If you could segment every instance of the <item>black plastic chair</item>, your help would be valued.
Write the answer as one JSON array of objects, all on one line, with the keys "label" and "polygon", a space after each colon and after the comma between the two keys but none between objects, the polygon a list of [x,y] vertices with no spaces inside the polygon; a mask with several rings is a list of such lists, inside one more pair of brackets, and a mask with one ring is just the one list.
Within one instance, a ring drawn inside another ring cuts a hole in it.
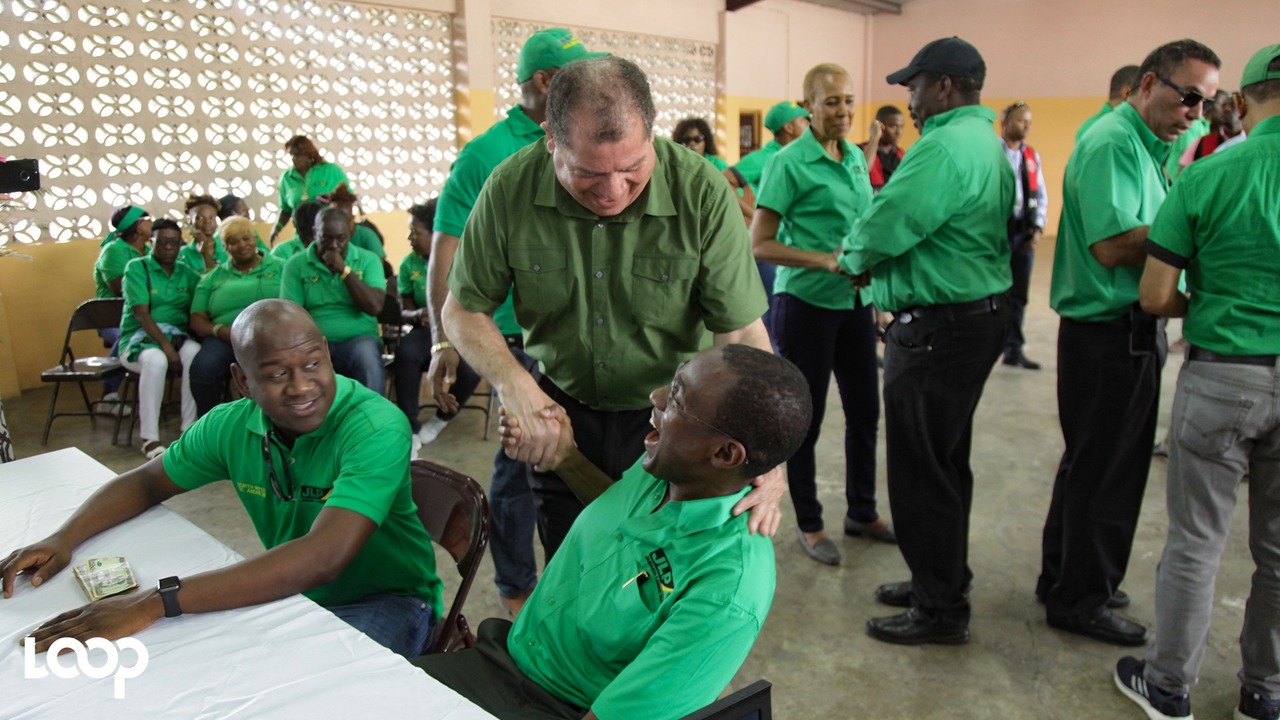
[{"label": "black plastic chair", "polygon": [[447,614],[438,626],[436,640],[427,654],[454,651],[474,646],[475,637],[461,611],[478,570],[488,540],[489,528],[489,509],[483,488],[471,477],[426,460],[416,459],[411,462],[412,497],[417,507],[418,517],[434,541],[445,549],[455,561],[461,581]]},{"label": "black plastic chair", "polygon": [[[40,373],[42,382],[51,382],[55,385],[42,435],[42,445],[46,445],[53,420],[58,417],[69,416],[88,416],[93,423],[99,415],[111,417],[110,413],[95,411],[85,386],[85,382],[98,382],[123,373],[123,368],[118,358],[98,356],[77,358],[72,348],[72,337],[76,332],[114,328],[120,325],[124,302],[122,298],[97,298],[83,302],[74,310],[70,319],[59,364]],[[79,387],[85,406],[85,411],[55,411],[61,385],[67,382],[75,382]],[[116,425],[115,430],[118,436],[123,414],[115,414]]]},{"label": "black plastic chair", "polygon": [[742,689],[728,695],[705,707],[685,716],[682,720],[772,720],[771,701],[771,682],[761,679]]}]

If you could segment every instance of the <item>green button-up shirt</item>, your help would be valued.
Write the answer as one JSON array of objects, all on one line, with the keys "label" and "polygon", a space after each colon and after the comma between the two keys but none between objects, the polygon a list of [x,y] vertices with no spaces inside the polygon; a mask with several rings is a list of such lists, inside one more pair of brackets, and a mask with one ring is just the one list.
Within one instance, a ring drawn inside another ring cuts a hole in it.
[{"label": "green button-up shirt", "polygon": [[[873,197],[864,156],[861,150],[842,139],[840,143],[843,160],[838,162],[831,158],[810,130],[769,159],[765,169],[756,205],[777,212],[781,217],[776,239],[784,245],[831,255],[846,240],[856,220],[866,212]],[[856,306],[857,293],[848,277],[822,269],[778,265],[773,288],[775,294],[788,294],[817,307],[836,310],[851,310]]]},{"label": "green button-up shirt", "polygon": [[[281,284],[281,297],[299,303],[310,313],[329,342],[342,342],[360,335],[378,336],[378,323],[376,318],[357,307],[339,273],[333,272],[317,257],[314,244],[304,252],[298,253],[285,262]],[[386,289],[386,276],[376,255],[348,243],[345,263],[352,268],[352,273],[372,288]]]},{"label": "green button-up shirt", "polygon": [[[118,278],[123,278],[126,266],[131,260],[147,256],[147,245],[141,253],[123,239],[114,239],[101,247],[99,255],[95,263],[93,273],[97,298],[106,298],[121,297],[111,290],[109,281]],[[120,293],[123,294],[123,279]]]},{"label": "green button-up shirt", "polygon": [[1185,268],[1190,300],[1182,334],[1191,344],[1225,355],[1280,355],[1280,216],[1280,115],[1259,122],[1244,143],[1196,161],[1181,174],[1151,227],[1148,249],[1152,254],[1176,267]]},{"label": "green button-up shirt", "polygon": [[891,179],[873,199],[870,210],[846,241],[840,265],[853,275],[871,270],[871,299],[879,310],[894,312],[917,306],[969,302],[1008,290],[1012,283],[1006,221],[1013,211],[1015,176],[1003,152],[1001,140],[991,132],[996,113],[987,107],[966,105],[927,119],[920,140],[911,147]]},{"label": "green button-up shirt", "polygon": [[747,657],[770,608],[776,581],[774,553],[770,539],[748,533],[745,516],[732,517],[731,509],[745,491],[726,497],[667,503],[655,511],[667,492],[667,483],[646,473],[638,461],[619,481],[582,512],[515,623],[508,638],[508,648],[518,667],[539,685],[569,703],[590,708],[603,720],[679,718],[715,700]]},{"label": "green button-up shirt", "polygon": [[711,333],[731,332],[748,326],[762,315],[767,303],[738,205],[727,182],[707,161],[664,138],[654,138],[656,161],[651,181],[635,202],[615,217],[598,217],[578,203],[559,183],[544,139],[517,153],[493,172],[471,215],[450,274],[450,290],[458,301],[471,312],[491,313],[514,287],[515,316],[526,332],[526,351],[542,363],[547,378],[580,402],[603,411],[648,408],[648,392],[668,383],[677,366],[711,345]]},{"label": "green button-up shirt", "polygon": [[1151,131],[1131,104],[1124,103],[1102,119],[1077,144],[1068,161],[1064,174],[1063,207],[1055,252],[1050,301],[1052,308],[1064,317],[1083,322],[1105,322],[1121,317],[1137,299],[1142,266],[1103,267],[1088,249],[1097,242],[1152,223],[1166,196],[1169,185],[1161,166],[1170,146]]},{"label": "green button-up shirt", "polygon": [[[542,128],[528,117],[521,106],[514,106],[507,112],[507,117],[465,145],[452,166],[449,177],[438,199],[433,230],[462,238],[469,217],[484,185],[495,168],[513,154],[542,138],[545,134]],[[493,312],[493,318],[502,335],[520,335],[522,331],[515,318],[511,295]]]},{"label": "green button-up shirt", "polygon": [[300,175],[296,169],[291,166],[282,176],[279,183],[279,195],[281,214],[290,213],[303,201],[312,200],[322,194],[330,193],[340,184],[347,183],[349,189],[353,190],[343,169],[333,162],[322,162],[310,168],[305,176]]},{"label": "green button-up shirt", "polygon": [[230,479],[264,546],[270,549],[308,534],[321,510],[329,506],[358,513],[372,520],[378,527],[335,581],[302,593],[321,605],[341,605],[382,593],[419,598],[433,607],[438,619],[443,608],[442,584],[436,573],[434,548],[417,514],[411,494],[409,465],[410,431],[405,415],[386,399],[343,376],[335,376],[336,394],[331,408],[319,429],[298,437],[290,449],[277,438],[271,444],[272,463],[284,500],[273,489],[262,451],[264,437],[273,424],[253,401],[247,398],[217,406],[188,429],[166,451],[163,463],[166,474],[177,485],[189,491],[216,481]]},{"label": "green button-up shirt", "polygon": [[766,165],[770,158],[784,147],[781,144],[772,139],[764,146],[742,158],[734,167],[742,176],[754,193],[758,195],[760,191],[760,182]]},{"label": "green button-up shirt", "polygon": [[232,261],[228,260],[212,270],[202,278],[196,288],[191,305],[191,312],[207,312],[213,323],[230,326],[241,311],[257,300],[279,297],[284,261],[271,255],[264,255],[255,267],[243,273],[236,269]]},{"label": "green button-up shirt", "polygon": [[1085,133],[1101,118],[1111,113],[1114,109],[1109,102],[1103,104],[1100,110],[1094,115],[1086,119],[1082,124],[1076,133],[1075,140],[1078,143]]}]

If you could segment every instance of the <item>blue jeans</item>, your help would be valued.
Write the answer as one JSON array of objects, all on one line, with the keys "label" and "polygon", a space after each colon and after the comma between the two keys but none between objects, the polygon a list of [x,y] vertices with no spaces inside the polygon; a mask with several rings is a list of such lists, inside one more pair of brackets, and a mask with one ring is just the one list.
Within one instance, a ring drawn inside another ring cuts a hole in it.
[{"label": "blue jeans", "polygon": [[341,342],[330,341],[328,346],[334,370],[338,373],[354,379],[380,395],[386,395],[385,369],[381,353],[382,347],[380,338],[369,335],[360,335]]},{"label": "blue jeans", "polygon": [[202,417],[221,402],[223,394],[230,378],[230,364],[235,361],[232,345],[213,336],[202,339],[200,350],[193,361],[190,373],[190,388],[196,402],[198,417]]},{"label": "blue jeans", "polygon": [[[495,583],[503,598],[517,598],[531,591],[537,582],[537,568],[533,540],[536,524],[536,508],[525,465],[507,457],[500,446],[494,457],[494,467],[489,492],[490,514],[491,519],[489,545],[495,568]],[[522,338],[517,336],[507,336],[508,345],[518,361],[537,378],[538,374],[537,363],[521,350]]]},{"label": "blue jeans", "polygon": [[400,655],[410,658],[423,654],[433,643],[438,620],[432,608],[425,602],[417,598],[387,594],[376,594],[348,604],[325,607],[339,618],[375,641]]},{"label": "blue jeans", "polygon": [[[105,328],[100,330],[99,334],[103,341],[105,346],[110,348],[109,357],[118,358],[118,343],[120,332],[119,327],[114,328]],[[104,395],[117,392],[124,378],[124,374],[118,374],[107,378],[103,382],[103,389]]]},{"label": "blue jeans", "polygon": [[[393,377],[396,403],[408,418],[413,432],[417,433],[421,429],[419,399],[423,372],[428,369],[431,359],[432,336],[429,327],[419,326],[403,337],[396,349],[396,358],[393,367]],[[454,384],[450,389],[460,406],[465,405],[477,388],[481,377],[463,360],[458,367]],[[436,416],[442,420],[451,420],[457,413],[450,414],[437,410]]]}]

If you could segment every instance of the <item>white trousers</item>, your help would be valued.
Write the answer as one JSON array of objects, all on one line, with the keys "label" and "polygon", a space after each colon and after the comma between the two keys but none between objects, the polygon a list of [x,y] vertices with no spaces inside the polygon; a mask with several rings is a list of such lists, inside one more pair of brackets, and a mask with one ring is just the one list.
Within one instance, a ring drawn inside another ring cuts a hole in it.
[{"label": "white trousers", "polygon": [[[141,428],[140,435],[143,441],[159,440],[158,422],[169,366],[168,360],[164,352],[157,348],[145,348],[138,356],[136,361],[122,359],[122,364],[128,369],[139,374],[137,397]],[[197,418],[196,404],[190,389],[190,368],[193,360],[200,349],[200,343],[189,337],[178,351],[183,368],[181,383],[181,428],[184,432]]]}]

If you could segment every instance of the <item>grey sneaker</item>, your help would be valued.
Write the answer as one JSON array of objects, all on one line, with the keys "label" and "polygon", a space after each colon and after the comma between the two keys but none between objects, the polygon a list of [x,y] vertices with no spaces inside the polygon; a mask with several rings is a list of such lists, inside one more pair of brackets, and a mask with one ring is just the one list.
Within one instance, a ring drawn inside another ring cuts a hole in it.
[{"label": "grey sneaker", "polygon": [[1241,688],[1239,705],[1234,713],[1234,720],[1280,720],[1280,698],[1269,698],[1258,693]]},{"label": "grey sneaker", "polygon": [[1150,720],[1192,720],[1189,694],[1185,691],[1177,692],[1164,689],[1146,681],[1144,675],[1145,663],[1131,656],[1125,656],[1118,661],[1114,676],[1115,685],[1127,697],[1140,707]]}]

